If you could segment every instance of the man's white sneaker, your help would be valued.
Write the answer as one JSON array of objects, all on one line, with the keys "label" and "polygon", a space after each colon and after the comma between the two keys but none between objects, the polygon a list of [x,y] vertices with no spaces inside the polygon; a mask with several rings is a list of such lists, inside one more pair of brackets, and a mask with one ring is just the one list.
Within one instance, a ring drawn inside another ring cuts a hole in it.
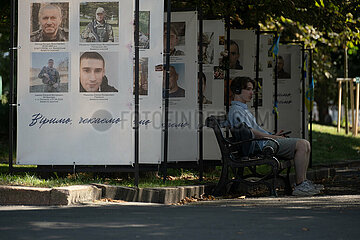
[{"label": "man's white sneaker", "polygon": [[320,190],[316,189],[313,185],[310,184],[306,181],[304,181],[300,184],[295,186],[295,187],[292,194],[295,196],[312,196],[320,193]]},{"label": "man's white sneaker", "polygon": [[325,185],[320,184],[316,184],[314,183],[310,180],[306,180],[308,179],[304,180],[305,183],[306,181],[309,185],[313,185],[315,189],[320,190],[321,191],[325,189],[324,186]]}]

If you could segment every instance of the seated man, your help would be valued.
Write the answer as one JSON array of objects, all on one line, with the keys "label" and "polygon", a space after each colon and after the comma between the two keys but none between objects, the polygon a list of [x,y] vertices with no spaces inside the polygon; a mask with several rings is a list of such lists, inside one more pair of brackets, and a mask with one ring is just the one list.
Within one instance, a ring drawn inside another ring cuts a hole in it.
[{"label": "seated man", "polygon": [[[256,122],[256,120],[249,110],[246,104],[251,101],[255,84],[254,80],[247,77],[236,77],[232,82],[230,88],[233,93],[234,99],[231,104],[231,107],[229,111],[228,118],[231,126],[236,126],[243,122],[245,122],[250,127],[256,139],[266,137],[276,139],[280,145],[279,150],[276,156],[285,159],[294,159],[296,179],[296,184],[292,195],[301,196],[311,196],[319,193],[323,188],[323,186],[319,184],[314,184],[310,181],[306,179],[306,172],[308,167],[310,151],[310,144],[307,140],[295,138],[286,138],[282,135],[282,131],[274,135],[270,134],[259,126]],[[256,148],[262,150],[264,146],[268,145],[274,147],[275,144],[271,141],[256,141]]]}]

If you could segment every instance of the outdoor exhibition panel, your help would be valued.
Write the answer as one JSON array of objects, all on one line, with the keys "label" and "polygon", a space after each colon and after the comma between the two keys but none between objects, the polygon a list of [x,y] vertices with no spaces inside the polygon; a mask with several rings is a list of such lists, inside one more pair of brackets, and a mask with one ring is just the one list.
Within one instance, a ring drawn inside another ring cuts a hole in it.
[{"label": "outdoor exhibition panel", "polygon": [[[274,118],[273,108],[274,104],[274,93],[275,89],[274,80],[274,71],[275,63],[273,55],[271,48],[273,44],[273,35],[260,35],[259,56],[259,70],[258,97],[258,101],[257,108],[258,106],[257,123],[264,129],[270,132],[274,132],[275,127]],[[255,97],[253,103],[255,104]]]},{"label": "outdoor exhibition panel", "polygon": [[[249,77],[253,79],[256,77],[254,69],[255,69],[256,44],[256,35],[254,30],[247,30],[231,29],[231,40],[233,41],[230,45],[230,86],[232,80],[236,77]],[[237,52],[239,56],[233,61],[238,60],[231,67],[232,56],[231,52]],[[255,117],[254,111],[255,112],[253,101],[248,103],[248,107]],[[231,106],[231,101],[232,97],[230,92],[229,101]]]},{"label": "outdoor exhibition panel", "polygon": [[[171,13],[170,45],[171,49],[170,53],[169,80],[169,108],[168,115],[169,119],[168,126],[168,162],[181,161],[194,161],[197,157],[198,142],[197,135],[198,128],[197,95],[197,29],[197,12],[175,12]],[[164,22],[164,29],[166,29],[166,22]],[[164,39],[166,38],[165,31],[164,32]],[[166,12],[164,19],[166,20]]]},{"label": "outdoor exhibition panel", "polygon": [[[133,103],[133,12],[133,1],[129,0],[107,1],[87,1],[74,0],[70,1],[19,1],[18,16],[18,67],[17,100],[18,107],[17,124],[17,164],[59,165],[128,165],[133,163],[132,121]],[[102,14],[108,14],[101,34],[92,40],[89,36],[93,33],[92,19]],[[58,38],[48,40],[45,35],[57,28]]]},{"label": "outdoor exhibition panel", "polygon": [[304,67],[304,71],[305,91],[304,99],[305,107],[304,111],[305,117],[305,126],[304,133],[305,139],[309,139],[310,140],[309,132],[310,114],[312,110],[314,94],[314,85],[313,78],[311,75],[310,69],[312,66],[310,62],[310,55],[313,54],[309,51],[310,52],[305,52]]},{"label": "outdoor exhibition panel", "polygon": [[[220,65],[222,58],[221,53],[223,53],[225,44],[224,29],[224,22],[221,20],[203,20],[203,36],[202,40],[203,48],[203,72],[205,77],[203,79],[203,115],[204,122],[207,117],[211,115],[220,115],[225,114],[224,107],[224,70]],[[204,160],[208,159],[212,160],[217,159],[221,159],[221,156],[215,136],[212,129],[204,127],[203,132],[203,138]]]},{"label": "outdoor exhibition panel", "polygon": [[302,54],[300,45],[280,45],[279,50],[277,71],[278,69],[278,93],[277,97],[278,101],[278,130],[293,131],[289,136],[296,138],[302,138],[302,132],[301,128],[302,124],[302,115],[301,108],[302,104],[301,97],[301,88],[302,64],[301,59]]},{"label": "outdoor exhibition panel", "polygon": [[163,72],[155,67],[161,65],[163,61],[162,55],[163,49],[163,39],[159,36],[163,36],[163,16],[164,0],[140,0],[140,6],[139,19],[140,23],[139,38],[140,53],[139,68],[139,96],[140,102],[139,106],[140,118],[139,124],[140,146],[139,144],[140,163],[146,163],[157,164],[161,163],[162,125],[162,94]]},{"label": "outdoor exhibition panel", "polygon": [[[225,73],[228,66],[230,69],[230,83],[236,77],[249,77],[255,80],[255,73],[254,71],[256,50],[256,38],[255,31],[251,30],[240,30],[232,29],[230,33],[230,57],[227,61],[227,54],[223,51],[226,47],[227,41],[225,37],[224,26],[223,21],[215,20],[204,21],[204,34],[209,36],[213,35],[216,41],[213,46],[215,50],[214,53],[215,57],[212,64],[204,60],[203,70],[207,79],[204,94],[206,100],[204,106],[204,121],[208,116],[215,115],[222,115],[226,112],[225,107],[227,94],[226,91],[226,86]],[[221,159],[221,155],[212,129],[204,128],[204,160],[210,160]],[[210,96],[208,84],[211,80],[213,89]],[[253,103],[249,103],[249,108],[254,112]],[[231,105],[232,96],[230,90],[229,103]],[[203,42],[207,42],[208,38],[203,38]],[[207,61],[208,57],[205,58]]]}]

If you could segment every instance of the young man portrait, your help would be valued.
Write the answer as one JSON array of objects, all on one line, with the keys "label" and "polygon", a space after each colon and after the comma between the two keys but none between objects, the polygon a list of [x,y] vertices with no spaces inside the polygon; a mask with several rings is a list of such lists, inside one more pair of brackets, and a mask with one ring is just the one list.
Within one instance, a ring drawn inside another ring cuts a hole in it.
[{"label": "young man portrait", "polygon": [[[169,69],[170,70],[169,77],[169,96],[170,98],[181,97],[185,97],[185,90],[178,85],[179,74],[177,73],[175,68],[174,66],[170,66]],[[165,85],[166,73],[164,69],[163,76],[163,87],[165,87]]]},{"label": "young man portrait", "polygon": [[95,52],[84,52],[80,58],[80,92],[118,92],[118,90],[112,86],[108,85],[108,80],[105,74],[105,61],[103,57],[99,53]]}]

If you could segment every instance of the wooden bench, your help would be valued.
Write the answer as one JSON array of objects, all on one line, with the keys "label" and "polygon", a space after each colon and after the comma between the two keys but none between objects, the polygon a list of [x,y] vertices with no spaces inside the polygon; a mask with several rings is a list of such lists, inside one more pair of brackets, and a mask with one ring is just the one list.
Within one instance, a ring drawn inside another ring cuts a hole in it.
[{"label": "wooden bench", "polygon": [[[224,138],[223,130],[227,129],[231,130],[225,115],[222,116],[211,116],[206,119],[206,126],[212,128],[215,134],[222,156],[222,169],[219,181],[213,193],[214,196],[218,196],[226,194],[228,192],[227,188],[229,183],[244,183],[249,186],[261,184],[265,184],[268,188],[270,192],[270,195],[277,196],[276,187],[276,179],[279,178],[283,180],[285,184],[285,194],[291,195],[292,191],[290,184],[289,175],[292,163],[292,160],[280,160],[275,157],[279,145],[276,140],[268,138],[260,139],[255,139],[252,137],[246,136],[242,136],[241,141],[235,141],[235,137]],[[276,149],[269,147],[265,147],[262,152],[257,152],[247,155],[246,150],[251,147],[254,142],[260,140],[274,141],[277,147]],[[267,165],[271,167],[271,171],[265,174],[258,173],[256,166]],[[287,172],[286,176],[280,176],[279,174],[287,168]],[[229,179],[229,169],[231,169],[233,173],[233,178]],[[246,168],[250,170],[249,173],[243,174]]]}]

